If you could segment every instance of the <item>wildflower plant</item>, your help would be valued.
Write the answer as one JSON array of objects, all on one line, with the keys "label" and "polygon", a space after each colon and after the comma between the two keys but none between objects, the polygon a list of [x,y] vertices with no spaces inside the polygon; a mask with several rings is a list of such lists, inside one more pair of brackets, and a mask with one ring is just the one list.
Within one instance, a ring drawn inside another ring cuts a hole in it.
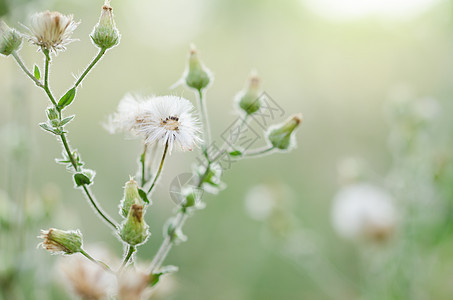
[{"label": "wildflower plant", "polygon": [[[46,111],[47,120],[38,125],[45,131],[53,135],[61,142],[64,156],[56,161],[71,171],[75,187],[83,193],[98,216],[114,233],[123,244],[125,250],[122,263],[116,269],[94,258],[82,248],[82,233],[78,230],[62,230],[53,228],[41,231],[42,247],[53,254],[73,255],[79,253],[118,280],[117,289],[113,294],[119,297],[131,287],[124,286],[122,279],[133,270],[133,257],[139,246],[149,241],[151,230],[145,220],[146,211],[151,209],[153,192],[163,172],[165,162],[174,150],[191,151],[201,147],[202,159],[193,165],[193,181],[182,187],[176,215],[168,220],[163,226],[164,240],[146,271],[140,271],[133,276],[140,277],[139,293],[157,284],[163,274],[177,270],[174,266],[163,266],[164,260],[174,244],[187,240],[182,230],[186,220],[205,205],[202,201],[203,192],[215,194],[226,186],[222,181],[223,169],[219,161],[224,156],[236,161],[250,157],[270,154],[275,151],[283,152],[293,148],[295,144],[295,130],[303,120],[299,113],[282,124],[272,126],[264,133],[268,145],[259,149],[241,149],[227,142],[215,153],[210,152],[211,139],[206,96],[208,88],[213,82],[212,74],[201,61],[197,50],[192,46],[190,50],[186,69],[180,82],[194,91],[198,101],[198,111],[188,99],[171,95],[147,97],[138,97],[128,94],[119,103],[117,112],[111,115],[105,127],[111,132],[121,132],[140,139],[143,145],[143,151],[139,156],[139,169],[137,179],[131,178],[125,183],[123,199],[119,205],[120,222],[114,219],[104,211],[91,189],[96,172],[86,167],[79,152],[68,142],[68,127],[75,117],[66,115],[69,105],[75,101],[80,85],[108,50],[118,45],[120,41],[120,34],[116,26],[110,2],[106,1],[101,10],[101,15],[90,36],[92,42],[100,50],[71,87],[60,97],[56,97],[51,88],[49,78],[50,62],[73,41],[71,37],[79,22],[71,15],[46,11],[33,15],[26,35],[22,34],[1,22],[0,27],[0,51],[5,56],[12,56],[22,70],[47,96],[51,104]],[[255,73],[251,78],[247,88],[236,96],[236,101],[242,121],[240,126],[246,126],[252,116],[261,110],[259,79]],[[22,39],[26,39],[44,55],[44,65],[42,69],[35,65],[33,72],[26,67],[19,55]],[[157,152],[161,154],[157,158],[158,170],[151,170]]]}]

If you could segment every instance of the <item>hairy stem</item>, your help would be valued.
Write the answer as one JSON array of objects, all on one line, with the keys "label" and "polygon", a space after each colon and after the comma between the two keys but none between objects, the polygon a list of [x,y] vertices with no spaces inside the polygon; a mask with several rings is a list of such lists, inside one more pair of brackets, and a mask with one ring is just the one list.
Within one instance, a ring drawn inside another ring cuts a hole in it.
[{"label": "hairy stem", "polygon": [[99,53],[97,55],[88,66],[79,78],[74,85],[74,88],[77,88],[90,71],[101,58],[105,53],[107,49],[101,48],[99,51]]},{"label": "hairy stem", "polygon": [[31,73],[24,64],[19,55],[14,51],[11,54],[14,58],[18,64],[19,66],[30,79],[35,82],[36,85],[42,88],[44,88],[43,84],[32,74]]},{"label": "hairy stem", "polygon": [[164,162],[166,157],[166,155],[168,151],[168,141],[165,145],[165,146],[162,158],[160,164],[159,168],[149,189],[147,193],[150,194],[150,193],[154,187],[162,171]]},{"label": "hairy stem", "polygon": [[198,90],[198,93],[199,107],[201,119],[202,119],[203,127],[204,138],[202,146],[202,151],[207,160],[210,161],[209,155],[207,147],[209,146],[210,142],[211,139],[209,122],[207,113],[206,102],[203,96],[203,94],[202,90]]},{"label": "hairy stem", "polygon": [[[43,52],[45,56],[45,69],[44,84],[43,88],[48,96],[50,100],[57,110],[60,111],[60,109],[59,109],[55,99],[52,94],[48,83],[49,71],[50,55],[48,50],[47,49],[43,49]],[[60,119],[61,117],[61,111],[60,113]]]},{"label": "hairy stem", "polygon": [[146,145],[145,143],[143,152],[140,157],[141,169],[141,187],[143,187],[146,183],[146,159],[147,147],[147,143]]},{"label": "hairy stem", "polygon": [[122,272],[122,271],[124,268],[128,263],[133,254],[136,250],[136,247],[129,244],[127,253],[120,268],[118,272]]},{"label": "hairy stem", "polygon": [[83,250],[82,250],[79,252],[91,261],[100,266],[104,269],[109,272],[113,272],[108,265],[101,261],[97,260],[92,257],[86,252]]},{"label": "hairy stem", "polygon": [[265,154],[275,149],[275,147],[273,146],[270,146],[263,148],[255,150],[255,151],[244,153],[241,157],[237,158],[240,159],[244,157],[250,157],[259,156],[263,154]]}]

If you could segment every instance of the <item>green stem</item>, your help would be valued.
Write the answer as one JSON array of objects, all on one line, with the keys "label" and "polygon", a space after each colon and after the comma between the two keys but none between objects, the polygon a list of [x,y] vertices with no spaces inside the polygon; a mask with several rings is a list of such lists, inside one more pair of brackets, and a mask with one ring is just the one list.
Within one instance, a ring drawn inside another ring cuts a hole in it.
[{"label": "green stem", "polygon": [[143,187],[146,183],[146,161],[147,143],[146,145],[145,143],[143,152],[140,157],[141,169],[141,187]]},{"label": "green stem", "polygon": [[270,147],[259,149],[258,149],[252,152],[245,153],[241,156],[237,158],[240,159],[246,157],[252,157],[257,156],[268,153],[269,152],[275,149],[275,147],[273,146],[268,146]]},{"label": "green stem", "polygon": [[162,158],[160,164],[159,168],[149,189],[147,193],[147,194],[151,194],[150,193],[154,187],[162,171],[165,158],[168,151],[168,141],[165,145],[165,146]]},{"label": "green stem", "polygon": [[203,126],[204,140],[202,146],[202,151],[207,160],[210,161],[208,150],[207,148],[210,143],[211,138],[210,137],[210,129],[205,99],[203,98],[203,94],[202,90],[198,90],[198,95],[199,105],[200,115],[202,120]]},{"label": "green stem", "polygon": [[[113,220],[101,209],[99,204],[92,195],[90,190],[86,185],[82,185],[82,187],[84,191],[90,202],[94,208],[103,219],[116,230],[119,228]],[[60,135],[64,148],[68,156],[75,171],[78,172],[80,168],[79,167],[71,151],[71,150],[64,133]]]},{"label": "green stem", "polygon": [[24,64],[19,55],[14,51],[11,54],[14,58],[20,67],[31,80],[35,82],[36,85],[42,88],[44,88],[43,84],[32,74],[31,73]]},{"label": "green stem", "polygon": [[151,275],[152,274],[159,269],[167,256],[173,245],[175,240],[174,236],[175,232],[179,231],[183,226],[188,217],[186,210],[181,210],[175,218],[173,230],[170,232],[168,234],[161,245],[152,262],[151,263],[149,271]]},{"label": "green stem", "polygon": [[122,271],[124,268],[128,263],[133,254],[136,250],[136,247],[131,245],[128,246],[128,251],[119,270],[118,272],[122,272]]},{"label": "green stem", "polygon": [[74,85],[74,88],[77,88],[86,76],[95,65],[101,58],[105,53],[107,49],[101,48],[98,54],[97,55],[88,66],[79,78]]},{"label": "green stem", "polygon": [[83,250],[82,250],[79,252],[91,261],[102,267],[104,269],[109,272],[113,272],[108,265],[101,261],[97,260],[92,257],[86,252]]},{"label": "green stem", "polygon": [[[60,111],[54,97],[53,96],[49,87],[48,83],[49,71],[50,55],[48,50],[47,49],[43,49],[43,52],[45,56],[45,69],[44,84],[43,88],[48,96],[50,100],[57,110]],[[61,112],[60,114],[60,119],[61,117]]]}]

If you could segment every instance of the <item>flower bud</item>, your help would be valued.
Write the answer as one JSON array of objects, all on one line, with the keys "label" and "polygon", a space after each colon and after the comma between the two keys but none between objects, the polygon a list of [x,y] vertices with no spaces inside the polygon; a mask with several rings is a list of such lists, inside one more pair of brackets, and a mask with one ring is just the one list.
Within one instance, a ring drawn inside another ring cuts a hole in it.
[{"label": "flower bud", "polygon": [[79,230],[73,231],[66,231],[53,228],[46,230],[41,230],[41,235],[37,237],[44,239],[44,240],[40,245],[46,250],[54,254],[60,254],[58,253],[67,254],[71,254],[83,251],[82,250],[82,235]]},{"label": "flower bud", "polygon": [[49,121],[56,120],[58,120],[59,115],[56,109],[54,108],[48,108],[46,111],[47,116]]},{"label": "flower bud", "polygon": [[108,49],[115,46],[119,44],[120,36],[118,29],[116,27],[113,14],[113,10],[109,3],[110,1],[106,0],[104,5],[102,8],[101,15],[99,21],[95,26],[91,35],[92,40],[96,46],[102,49]]},{"label": "flower bud", "polygon": [[261,105],[259,90],[260,80],[258,76],[254,73],[252,73],[249,80],[247,88],[240,92],[236,96],[236,101],[240,109],[244,111],[247,115],[251,115],[260,109]]},{"label": "flower bud", "polygon": [[144,209],[143,205],[136,204],[132,204],[129,211],[127,218],[123,223],[120,230],[120,235],[121,239],[130,245],[134,246],[145,242],[150,234],[148,230],[149,226],[145,222],[143,217],[144,215]]},{"label": "flower bud", "polygon": [[18,32],[14,29],[9,28],[4,21],[0,21],[0,54],[7,56],[16,51],[20,48],[22,42],[22,38],[19,32]]},{"label": "flower bud", "polygon": [[125,218],[127,217],[130,209],[133,204],[138,204],[142,205],[143,203],[138,191],[138,186],[137,182],[133,179],[131,178],[126,184],[124,190],[124,197],[120,205],[120,214]]},{"label": "flower bud", "polygon": [[270,127],[267,134],[267,138],[271,145],[276,148],[282,150],[286,150],[291,148],[295,143],[292,133],[299,125],[302,121],[302,114],[297,114],[292,117],[285,122],[281,124]]},{"label": "flower bud", "polygon": [[198,56],[198,53],[193,44],[190,49],[189,56],[188,65],[184,76],[182,77],[187,85],[188,86],[197,90],[200,91],[208,86],[211,81],[211,72],[203,65]]}]

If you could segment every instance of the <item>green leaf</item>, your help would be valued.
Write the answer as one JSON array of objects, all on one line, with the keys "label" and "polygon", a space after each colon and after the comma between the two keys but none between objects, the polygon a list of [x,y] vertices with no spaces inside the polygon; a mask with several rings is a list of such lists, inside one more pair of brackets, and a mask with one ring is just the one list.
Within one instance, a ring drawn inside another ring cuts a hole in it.
[{"label": "green leaf", "polygon": [[34,68],[34,75],[37,80],[40,80],[40,76],[41,77],[39,69],[37,65],[35,65]]},{"label": "green leaf", "polygon": [[65,125],[74,119],[75,115],[73,115],[68,117],[67,117],[63,119],[60,123],[60,126],[64,126]]},{"label": "green leaf", "polygon": [[67,106],[71,104],[75,97],[76,92],[76,88],[72,88],[59,100],[58,105],[59,110],[61,110],[65,108]]},{"label": "green leaf", "polygon": [[178,272],[178,267],[171,265],[168,266],[165,266],[160,268],[157,272],[155,272],[152,274],[150,274],[150,285],[152,286],[156,285],[159,281],[161,276],[166,274]]},{"label": "green leaf", "polygon": [[89,185],[91,182],[89,177],[81,173],[75,173],[74,176],[74,180],[77,186],[79,187],[83,185]]},{"label": "green leaf", "polygon": [[229,155],[233,157],[242,156],[242,152],[238,150],[236,150],[229,153]]},{"label": "green leaf", "polygon": [[51,127],[46,123],[40,123],[39,126],[46,131],[50,132],[56,135],[60,135],[61,133],[61,131],[54,129]]},{"label": "green leaf", "polygon": [[138,191],[139,195],[144,202],[148,204],[150,203],[149,199],[147,197],[147,193],[143,190],[139,188],[138,187]]}]

